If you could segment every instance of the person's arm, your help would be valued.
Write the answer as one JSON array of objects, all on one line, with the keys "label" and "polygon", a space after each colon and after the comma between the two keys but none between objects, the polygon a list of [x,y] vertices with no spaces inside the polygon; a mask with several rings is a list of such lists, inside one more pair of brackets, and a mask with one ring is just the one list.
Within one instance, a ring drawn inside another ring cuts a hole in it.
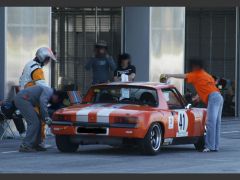
[{"label": "person's arm", "polygon": [[184,79],[188,76],[185,74],[165,74],[164,76],[167,78],[171,78],[172,77],[173,78]]},{"label": "person's arm", "polygon": [[40,100],[39,105],[40,103],[40,109],[41,115],[44,121],[45,120],[48,118],[49,118],[48,108],[48,104],[51,97],[53,93],[53,90],[50,88],[44,88],[42,94],[41,92]]},{"label": "person's arm", "polygon": [[116,76],[114,76],[114,82],[116,82],[120,81],[120,78]]},{"label": "person's arm", "polygon": [[116,65],[112,57],[108,57],[107,60],[111,70],[114,71],[116,69]]},{"label": "person's arm", "polygon": [[86,71],[87,70],[89,70],[93,67],[92,66],[94,59],[92,58],[90,58],[85,66]]},{"label": "person's arm", "polygon": [[129,81],[133,81],[135,77],[136,74],[135,73],[131,73],[128,77]]},{"label": "person's arm", "polygon": [[117,68],[114,72],[114,81],[116,82],[120,81],[120,77],[119,79],[117,72]]},{"label": "person's arm", "polygon": [[129,81],[133,81],[136,75],[136,70],[135,66],[132,65],[132,72],[131,73],[128,77]]}]

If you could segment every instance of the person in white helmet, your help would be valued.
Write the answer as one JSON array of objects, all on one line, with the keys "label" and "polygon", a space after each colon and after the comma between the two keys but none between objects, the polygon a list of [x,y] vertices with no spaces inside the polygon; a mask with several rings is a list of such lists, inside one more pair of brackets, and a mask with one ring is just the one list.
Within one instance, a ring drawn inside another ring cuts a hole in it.
[{"label": "person in white helmet", "polygon": [[[35,58],[27,63],[24,68],[21,76],[19,82],[21,90],[22,89],[23,89],[37,85],[51,87],[46,83],[44,75],[43,67],[47,65],[51,60],[56,61],[56,58],[54,54],[50,48],[46,47],[41,47],[36,51],[36,55]],[[45,131],[45,124],[46,123],[42,122],[41,131],[41,136],[42,144],[44,144],[44,140],[46,136]],[[39,107],[35,107],[35,111],[38,113],[40,113],[40,111]]]},{"label": "person in white helmet", "polygon": [[27,87],[30,87],[34,85],[43,85],[48,86],[48,85],[45,80],[43,69],[43,66],[47,65],[51,60],[56,61],[56,58],[54,54],[50,48],[44,47],[42,47],[37,50],[35,58],[27,63],[24,68],[19,82],[21,89],[23,89]]}]

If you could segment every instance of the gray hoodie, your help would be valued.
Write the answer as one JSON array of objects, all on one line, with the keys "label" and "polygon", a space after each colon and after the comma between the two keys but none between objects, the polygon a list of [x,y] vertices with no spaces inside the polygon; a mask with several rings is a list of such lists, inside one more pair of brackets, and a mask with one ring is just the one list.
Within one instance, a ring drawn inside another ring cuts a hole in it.
[{"label": "gray hoodie", "polygon": [[49,117],[48,110],[48,104],[50,99],[53,94],[53,89],[49,87],[45,86],[35,85],[36,86],[29,87],[20,91],[16,96],[15,99],[21,97],[28,101],[35,107],[35,106],[39,106],[40,108],[41,117],[44,119],[48,117]]}]

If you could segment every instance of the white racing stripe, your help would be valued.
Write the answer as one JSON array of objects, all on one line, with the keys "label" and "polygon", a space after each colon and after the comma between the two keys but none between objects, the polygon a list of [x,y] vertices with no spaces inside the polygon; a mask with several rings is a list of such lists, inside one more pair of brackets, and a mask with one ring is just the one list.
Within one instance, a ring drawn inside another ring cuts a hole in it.
[{"label": "white racing stripe", "polygon": [[107,104],[95,104],[90,106],[89,106],[78,111],[76,115],[77,115],[76,120],[82,122],[88,122],[88,114],[93,110],[94,110],[99,107],[102,107]]},{"label": "white racing stripe", "polygon": [[111,113],[116,110],[122,107],[127,106],[126,104],[117,104],[119,105],[114,105],[110,107],[105,108],[101,110],[98,112],[97,113],[97,122],[100,123],[109,123],[109,118]]}]

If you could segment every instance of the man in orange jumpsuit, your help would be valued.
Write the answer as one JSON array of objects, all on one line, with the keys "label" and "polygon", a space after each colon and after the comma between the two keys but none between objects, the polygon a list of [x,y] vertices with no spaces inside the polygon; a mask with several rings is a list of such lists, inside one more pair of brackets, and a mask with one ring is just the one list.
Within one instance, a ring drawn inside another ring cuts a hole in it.
[{"label": "man in orange jumpsuit", "polygon": [[[19,83],[22,90],[23,89],[36,85],[49,86],[46,82],[45,79],[44,75],[43,66],[46,66],[51,60],[56,61],[56,58],[52,50],[46,47],[42,47],[37,50],[35,58],[27,63],[24,68],[23,71],[22,75],[21,75]],[[42,132],[42,142],[44,141],[45,137],[45,125],[46,124],[42,123],[41,134]],[[37,107],[34,109],[38,112],[39,112],[39,108]]]}]

